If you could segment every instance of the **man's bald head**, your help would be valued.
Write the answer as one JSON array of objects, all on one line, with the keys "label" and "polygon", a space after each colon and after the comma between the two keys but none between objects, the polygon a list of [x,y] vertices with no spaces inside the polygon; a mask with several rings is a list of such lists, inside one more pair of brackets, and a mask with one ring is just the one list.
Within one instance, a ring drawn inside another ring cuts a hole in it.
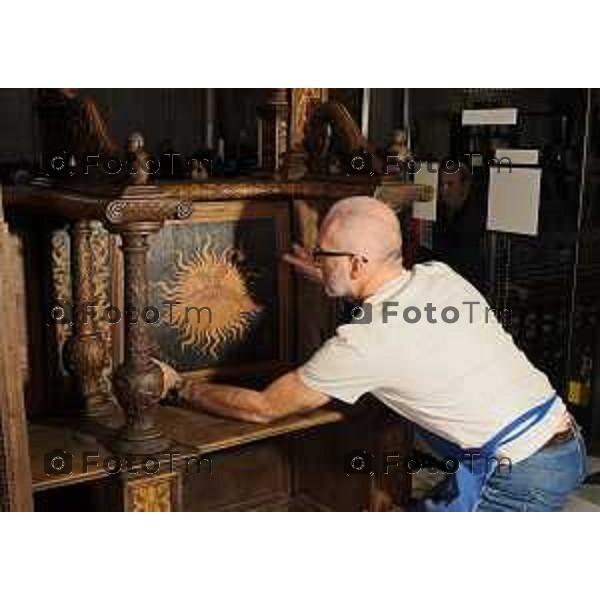
[{"label": "man's bald head", "polygon": [[401,256],[401,233],[398,219],[395,213],[384,203],[374,198],[365,196],[357,196],[340,200],[333,205],[325,217],[320,230],[320,243],[323,247],[352,252],[366,257],[372,262],[386,262],[390,260],[399,260]]}]

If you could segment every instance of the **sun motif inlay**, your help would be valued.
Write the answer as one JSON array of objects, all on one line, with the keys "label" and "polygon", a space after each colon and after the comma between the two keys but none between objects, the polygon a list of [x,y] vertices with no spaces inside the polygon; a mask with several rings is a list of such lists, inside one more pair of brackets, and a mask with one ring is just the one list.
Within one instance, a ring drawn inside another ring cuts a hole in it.
[{"label": "sun motif inlay", "polygon": [[241,251],[232,247],[219,251],[214,248],[211,238],[207,235],[207,240],[201,247],[184,257],[181,251],[177,256],[173,275],[170,279],[156,284],[163,302],[173,303],[172,310],[161,311],[161,320],[166,324],[177,329],[181,345],[185,347],[193,347],[209,357],[217,359],[225,346],[243,341],[249,330],[252,320],[265,309],[252,298],[251,287],[258,274],[245,264],[245,257]]}]

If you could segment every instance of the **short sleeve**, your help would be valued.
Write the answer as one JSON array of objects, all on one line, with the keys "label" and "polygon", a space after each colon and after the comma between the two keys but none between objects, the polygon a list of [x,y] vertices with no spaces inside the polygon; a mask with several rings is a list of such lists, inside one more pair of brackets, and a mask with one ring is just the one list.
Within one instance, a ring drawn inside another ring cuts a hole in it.
[{"label": "short sleeve", "polygon": [[359,336],[352,334],[363,327],[358,325],[345,325],[338,328],[336,335],[328,340],[298,371],[300,379],[310,388],[331,397],[353,404],[364,394],[377,388],[381,385],[371,373],[365,353],[361,347]]}]

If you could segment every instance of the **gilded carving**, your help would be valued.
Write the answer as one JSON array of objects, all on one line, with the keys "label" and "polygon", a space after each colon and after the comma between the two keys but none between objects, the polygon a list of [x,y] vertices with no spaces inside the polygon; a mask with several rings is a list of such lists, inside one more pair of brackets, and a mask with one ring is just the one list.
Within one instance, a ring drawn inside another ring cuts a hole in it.
[{"label": "gilded carving", "polygon": [[[51,255],[52,287],[52,299],[68,303],[72,302],[72,286],[70,266],[70,238],[66,228],[53,230],[50,237]],[[71,334],[71,329],[65,324],[57,323],[56,328],[56,336],[59,355],[62,355],[63,346]]]},{"label": "gilded carving", "polygon": [[173,509],[171,499],[171,481],[159,480],[161,481],[151,481],[147,483],[138,484],[128,487],[129,503],[132,512],[171,512]]}]

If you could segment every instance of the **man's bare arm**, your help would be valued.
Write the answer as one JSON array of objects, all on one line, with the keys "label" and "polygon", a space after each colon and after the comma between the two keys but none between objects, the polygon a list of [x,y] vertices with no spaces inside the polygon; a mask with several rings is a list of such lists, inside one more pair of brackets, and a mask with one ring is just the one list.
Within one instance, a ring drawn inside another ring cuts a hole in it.
[{"label": "man's bare arm", "polygon": [[296,371],[292,371],[276,380],[263,391],[257,391],[239,387],[190,381],[183,384],[180,394],[186,403],[194,407],[219,415],[256,423],[267,423],[289,415],[315,409],[327,403],[330,399],[325,395],[311,389],[302,383]]},{"label": "man's bare arm", "polygon": [[306,386],[301,380],[297,371],[293,371],[279,378],[262,391],[257,391],[241,387],[208,383],[191,380],[184,381],[173,369],[164,363],[156,361],[164,371],[165,391],[174,387],[179,389],[179,394],[188,405],[222,416],[258,423],[267,423],[289,415],[309,411],[324,405],[329,401],[329,397]]}]

